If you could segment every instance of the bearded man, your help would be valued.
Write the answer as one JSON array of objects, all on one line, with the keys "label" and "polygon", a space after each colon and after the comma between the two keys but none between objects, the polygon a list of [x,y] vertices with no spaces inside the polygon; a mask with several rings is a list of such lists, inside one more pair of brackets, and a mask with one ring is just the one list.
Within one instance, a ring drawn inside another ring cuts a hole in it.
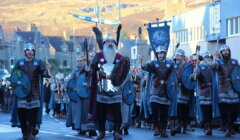
[{"label": "bearded man", "polygon": [[212,89],[213,83],[213,77],[212,56],[210,52],[208,51],[203,53],[203,59],[204,59],[202,63],[198,65],[199,66],[194,69],[194,74],[192,74],[191,78],[195,80],[198,80],[198,87],[199,103],[202,114],[204,127],[207,131],[205,131],[205,135],[212,135],[212,129],[211,124],[213,116],[212,109],[213,111],[212,107],[213,99],[212,101],[213,87]]},{"label": "bearded man", "polygon": [[[179,92],[177,94],[177,117],[181,126],[182,126],[182,133],[185,134],[186,134],[186,125],[187,125],[189,110],[190,112],[191,95],[193,95],[193,90],[189,90],[184,84],[183,82],[185,82],[182,78],[182,74],[185,68],[186,68],[193,65],[192,64],[184,60],[185,56],[185,54],[184,50],[180,49],[178,49],[175,55],[175,57],[174,59],[176,63],[174,65],[174,70],[176,73],[178,85]],[[175,129],[172,133],[172,135],[175,135],[176,131]]]},{"label": "bearded man", "polygon": [[224,45],[220,47],[220,53],[221,59],[219,59],[215,62],[214,63],[214,68],[218,73],[218,99],[221,117],[223,124],[227,127],[227,131],[225,135],[226,137],[230,137],[233,133],[233,124],[236,119],[238,114],[238,110],[239,98],[238,94],[234,88],[231,80],[231,76],[234,68],[238,67],[239,65],[237,60],[231,58],[231,51],[229,47],[230,46]]},{"label": "bearded man", "polygon": [[94,27],[93,30],[96,36],[99,48],[103,51],[96,53],[96,54],[92,61],[91,66],[92,79],[91,84],[89,111],[90,116],[94,116],[94,102],[96,102],[96,111],[99,128],[100,135],[97,138],[97,140],[101,140],[104,139],[105,135],[105,123],[107,119],[107,114],[111,113],[114,125],[114,139],[118,140],[122,139],[119,133],[120,133],[121,119],[122,121],[121,111],[121,107],[122,97],[121,93],[118,89],[118,87],[113,86],[112,82],[111,81],[111,73],[113,69],[114,66],[119,62],[122,57],[123,56],[116,52],[117,50],[118,43],[121,27],[121,25],[119,25],[117,33],[117,41],[114,40],[110,34],[107,37],[103,42],[101,31],[98,28]]}]

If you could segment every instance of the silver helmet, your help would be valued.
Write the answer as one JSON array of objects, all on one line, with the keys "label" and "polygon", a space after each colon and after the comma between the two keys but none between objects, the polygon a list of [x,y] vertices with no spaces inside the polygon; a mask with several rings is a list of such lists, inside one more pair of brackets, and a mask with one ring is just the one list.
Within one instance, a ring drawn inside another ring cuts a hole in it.
[{"label": "silver helmet", "polygon": [[32,50],[35,51],[35,46],[31,43],[25,43],[24,46],[24,51],[28,50]]},{"label": "silver helmet", "polygon": [[105,42],[108,41],[114,41],[114,42],[117,46],[117,43],[113,37],[111,33],[108,33],[107,37],[104,39],[103,44],[107,43]]},{"label": "silver helmet", "polygon": [[220,53],[224,50],[230,50],[229,46],[227,45],[222,45],[220,48]]},{"label": "silver helmet", "polygon": [[167,50],[165,46],[158,46],[156,49],[156,53],[164,52],[167,53]]},{"label": "silver helmet", "polygon": [[178,55],[179,55],[184,57],[185,55],[185,51],[181,49],[178,49],[175,54],[175,58],[177,54]]},{"label": "silver helmet", "polygon": [[203,58],[205,58],[207,56],[211,57],[212,55],[210,51],[207,51],[202,54]]}]

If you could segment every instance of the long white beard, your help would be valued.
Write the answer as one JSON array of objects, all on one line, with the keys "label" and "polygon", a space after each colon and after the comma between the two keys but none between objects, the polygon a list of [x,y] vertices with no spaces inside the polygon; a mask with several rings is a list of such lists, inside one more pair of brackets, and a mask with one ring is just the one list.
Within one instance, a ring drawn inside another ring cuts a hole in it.
[{"label": "long white beard", "polygon": [[111,48],[106,45],[103,46],[103,52],[105,60],[106,58],[107,63],[113,63],[114,60],[116,55],[116,47],[114,44],[112,48]]}]

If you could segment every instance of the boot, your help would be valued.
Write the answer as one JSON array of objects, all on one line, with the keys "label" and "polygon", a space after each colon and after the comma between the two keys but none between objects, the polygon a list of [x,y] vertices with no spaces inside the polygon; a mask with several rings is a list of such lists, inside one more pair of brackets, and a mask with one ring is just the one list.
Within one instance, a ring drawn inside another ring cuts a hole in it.
[{"label": "boot", "polygon": [[126,135],[130,134],[129,133],[127,128],[124,128],[124,134]]},{"label": "boot", "polygon": [[29,133],[29,128],[21,128],[22,134],[22,136],[23,140],[28,140],[30,132]]},{"label": "boot", "polygon": [[171,136],[175,136],[176,132],[177,133],[175,129],[175,124],[174,120],[171,120],[169,124]]},{"label": "boot", "polygon": [[229,124],[227,124],[226,127],[227,127],[227,131],[225,135],[225,137],[231,137],[232,133],[231,128]]},{"label": "boot", "polygon": [[160,131],[159,127],[156,127],[155,129],[154,136],[159,136],[160,135]]},{"label": "boot", "polygon": [[96,140],[103,140],[105,136],[105,130],[104,132],[100,132],[100,133]]},{"label": "boot", "polygon": [[28,140],[35,140],[35,137],[34,132],[35,128],[34,127],[30,127],[30,132]]},{"label": "boot", "polygon": [[165,131],[167,130],[163,130],[161,134],[162,139],[163,138],[167,138],[168,136],[167,132]]},{"label": "boot", "polygon": [[121,135],[117,132],[115,130],[114,135],[114,140],[122,140],[122,139]]},{"label": "boot", "polygon": [[33,128],[32,134],[35,136],[39,133],[39,127],[37,126]]},{"label": "boot", "polygon": [[205,135],[212,135],[212,131],[210,123],[207,123],[206,126],[207,132],[206,130]]},{"label": "boot", "polygon": [[121,128],[119,134],[122,135],[124,130],[124,128]]},{"label": "boot", "polygon": [[162,123],[161,132],[161,137],[163,138],[167,138],[168,136],[168,135],[166,131],[166,124],[164,123]]},{"label": "boot", "polygon": [[187,133],[186,126],[183,126],[182,131],[183,134],[186,134]]},{"label": "boot", "polygon": [[176,132],[176,130],[175,129],[171,129],[171,136],[175,136]]},{"label": "boot", "polygon": [[96,131],[92,130],[90,130],[89,133],[89,137],[96,136],[97,136],[97,135]]}]

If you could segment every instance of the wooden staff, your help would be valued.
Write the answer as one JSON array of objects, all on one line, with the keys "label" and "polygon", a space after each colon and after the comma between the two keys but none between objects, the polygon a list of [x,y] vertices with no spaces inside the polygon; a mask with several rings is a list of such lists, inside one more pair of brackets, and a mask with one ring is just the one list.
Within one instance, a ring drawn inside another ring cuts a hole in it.
[{"label": "wooden staff", "polygon": [[[47,55],[45,46],[43,41],[43,39],[41,43],[44,51],[45,58],[45,62],[47,66],[49,64]],[[51,77],[52,77],[51,74],[51,72],[49,68],[47,68],[48,75]],[[41,39],[42,39],[42,38],[41,37]]]},{"label": "wooden staff", "polygon": [[174,57],[176,52],[180,45],[179,41],[175,47],[174,54],[173,52],[172,60]]},{"label": "wooden staff", "polygon": [[[218,49],[219,41],[219,35],[217,35],[217,42],[215,50],[214,54],[215,53],[216,53]],[[216,60],[216,56],[213,57],[213,61],[215,64]]]},{"label": "wooden staff", "polygon": [[[200,46],[198,44],[196,47],[197,60],[196,61],[195,70],[197,68],[199,61],[199,60]],[[198,79],[197,78],[197,73],[194,73],[194,80]]]}]

